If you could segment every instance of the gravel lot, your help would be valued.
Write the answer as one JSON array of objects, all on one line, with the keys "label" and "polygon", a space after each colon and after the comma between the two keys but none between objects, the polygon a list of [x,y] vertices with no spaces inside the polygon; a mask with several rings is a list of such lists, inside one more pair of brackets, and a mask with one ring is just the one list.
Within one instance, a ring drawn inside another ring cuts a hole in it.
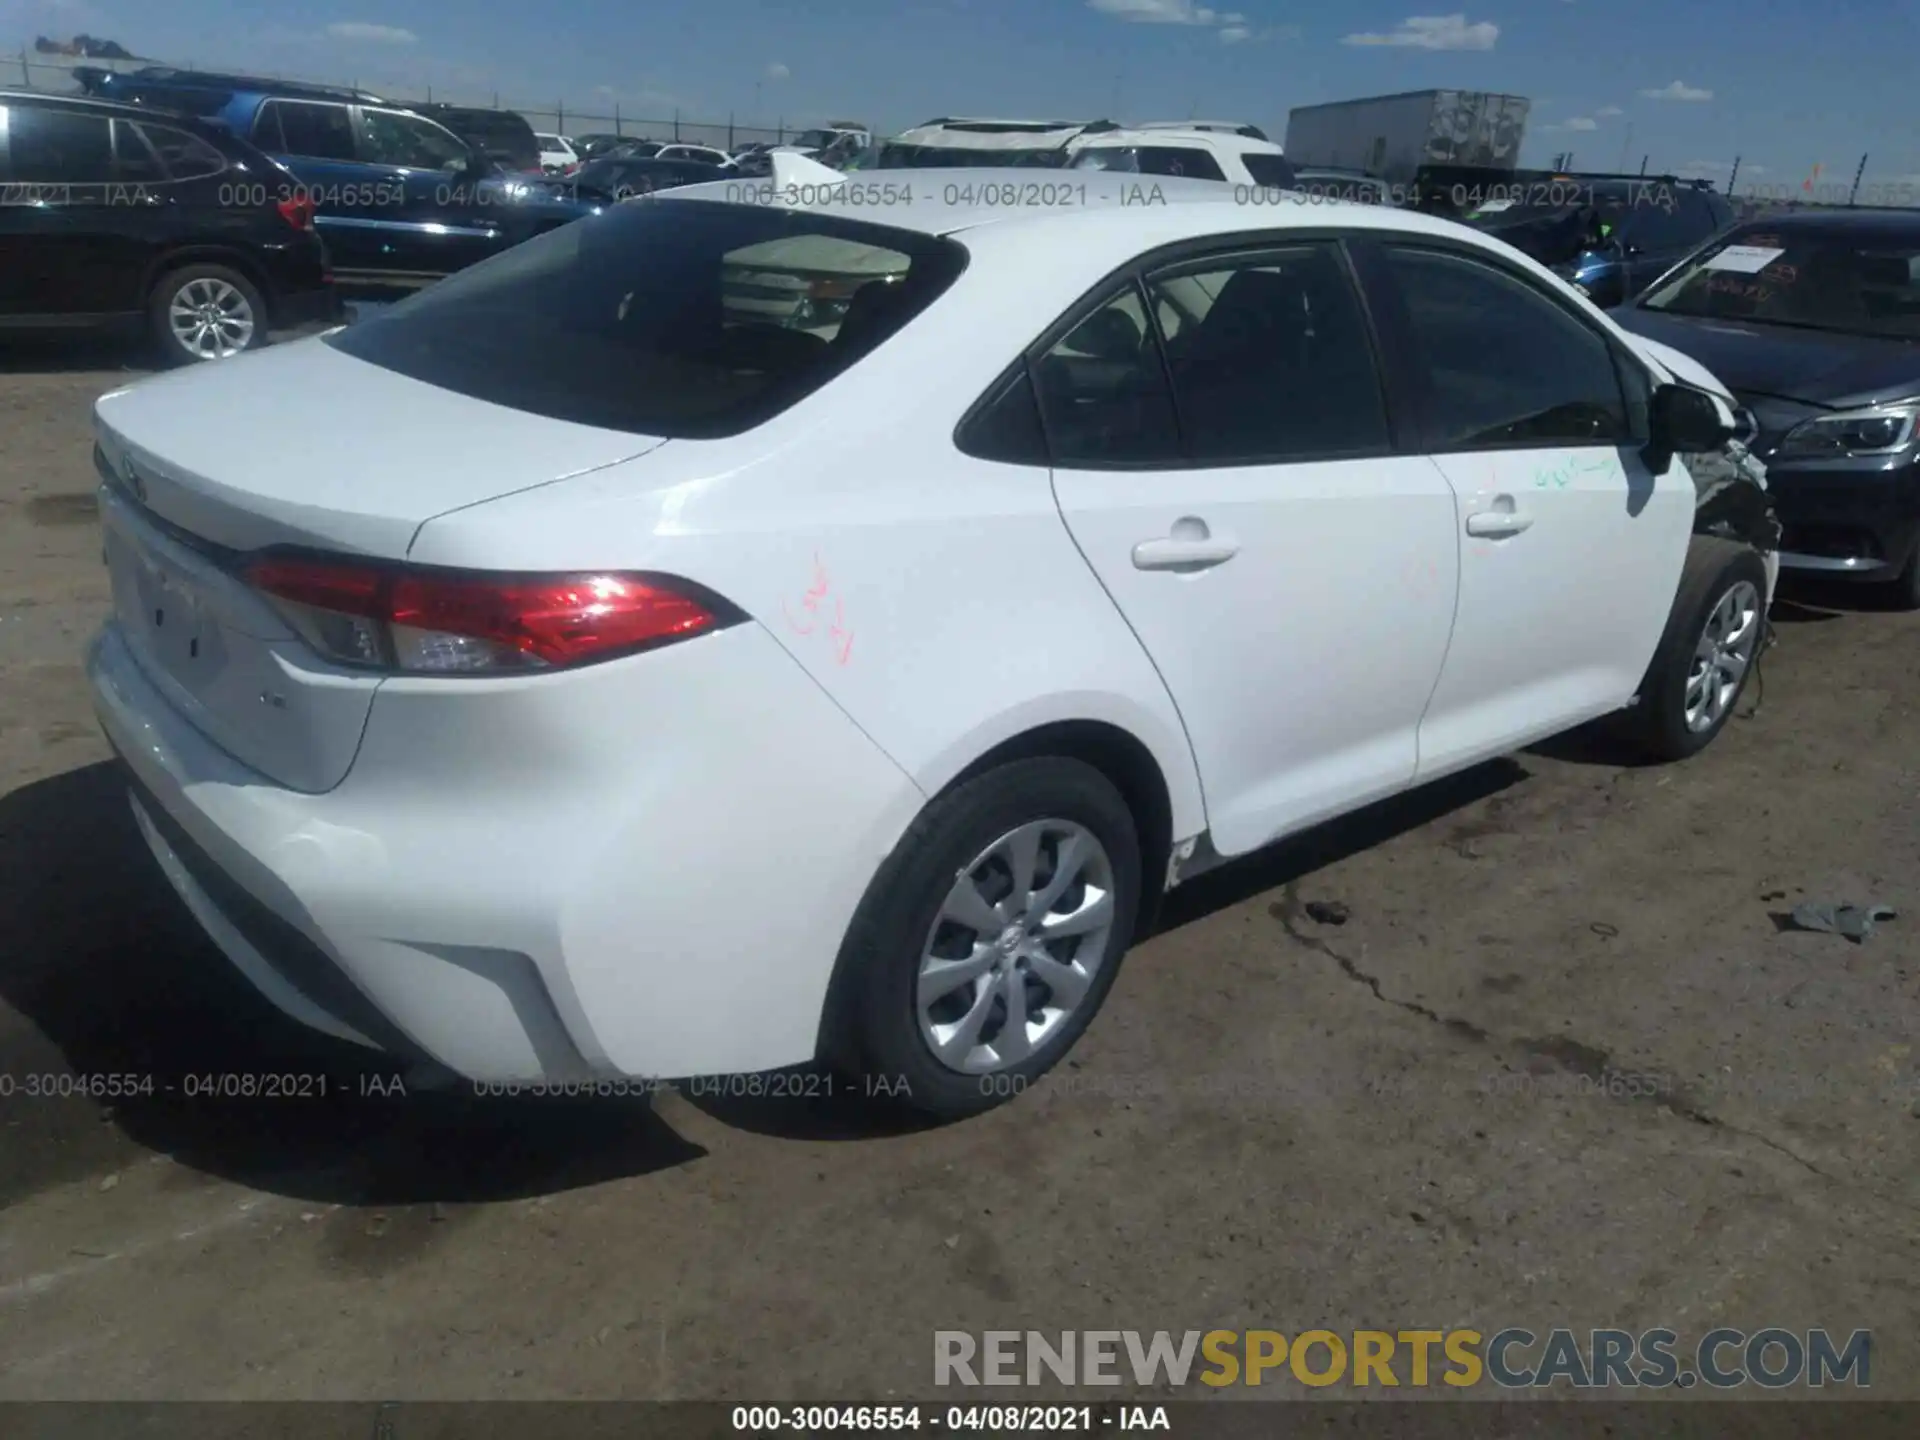
[{"label": "gravel lot", "polygon": [[[1487,768],[1183,888],[1162,933],[1135,952],[1075,1064],[1015,1104],[960,1127],[911,1131],[860,1101],[669,1094],[652,1107],[389,1094],[386,1072],[284,1022],[240,985],[178,905],[141,845],[90,715],[79,656],[105,607],[86,430],[91,400],[129,377],[113,352],[62,347],[0,358],[0,1092],[0,1398],[930,1398],[934,1329],[1506,1327],[1873,1328],[1875,1396],[1920,1398],[1920,833],[1915,744],[1920,618],[1879,612],[1854,592],[1787,592],[1758,710],[1690,766],[1635,770],[1580,736]],[[1885,901],[1903,914],[1865,944],[1779,930],[1775,915],[1811,899]],[[185,1096],[185,1077],[213,1072],[326,1073],[327,1098],[219,1101]],[[156,1093],[115,1104],[28,1096],[33,1076],[150,1074]],[[1308,918],[1314,901],[1351,907],[1342,925]],[[1603,1071],[1658,1083],[1591,1087]]]}]

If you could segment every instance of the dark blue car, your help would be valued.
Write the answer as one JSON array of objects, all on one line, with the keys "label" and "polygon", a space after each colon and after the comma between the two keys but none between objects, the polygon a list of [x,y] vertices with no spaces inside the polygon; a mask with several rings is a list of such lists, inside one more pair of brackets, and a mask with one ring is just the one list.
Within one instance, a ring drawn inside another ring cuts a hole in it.
[{"label": "dark blue car", "polygon": [[495,163],[433,120],[364,92],[266,81],[257,78],[151,68],[121,75],[91,68],[75,71],[85,89],[98,96],[191,114],[224,126],[285,165],[292,174],[289,196],[235,196],[235,204],[305,197],[312,201],[342,293],[378,299],[396,298],[533,236],[597,211],[598,206],[500,171]]}]

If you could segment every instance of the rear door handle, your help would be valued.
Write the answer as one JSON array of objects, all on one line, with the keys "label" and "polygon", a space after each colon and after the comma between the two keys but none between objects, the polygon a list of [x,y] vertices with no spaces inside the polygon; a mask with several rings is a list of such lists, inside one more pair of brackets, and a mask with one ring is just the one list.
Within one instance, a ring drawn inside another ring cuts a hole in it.
[{"label": "rear door handle", "polygon": [[1203,520],[1188,516],[1175,522],[1168,537],[1141,542],[1132,547],[1133,565],[1140,570],[1190,572],[1211,568],[1231,559],[1239,551],[1237,543],[1225,537],[1214,537]]},{"label": "rear door handle", "polygon": [[1484,538],[1506,537],[1519,534],[1530,528],[1534,518],[1528,515],[1509,510],[1480,511],[1467,517],[1466,531],[1469,536]]}]

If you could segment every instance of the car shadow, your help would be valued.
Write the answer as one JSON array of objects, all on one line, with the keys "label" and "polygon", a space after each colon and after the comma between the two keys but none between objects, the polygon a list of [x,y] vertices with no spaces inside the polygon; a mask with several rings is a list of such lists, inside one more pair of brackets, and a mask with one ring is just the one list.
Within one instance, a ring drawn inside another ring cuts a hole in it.
[{"label": "car shadow", "polygon": [[39,374],[125,372],[131,377],[150,373],[154,367],[153,347],[138,336],[115,333],[88,332],[43,334],[8,334],[0,345],[0,374]]},{"label": "car shadow", "polygon": [[[319,1035],[284,1018],[246,984],[207,939],[163,878],[134,823],[116,767],[96,764],[26,785],[0,800],[0,1041],[0,1073],[11,1081],[1,1095],[0,1204],[124,1166],[130,1144],[205,1173],[270,1193],[349,1206],[456,1204],[529,1197],[656,1171],[705,1154],[672,1130],[644,1099],[484,1098],[462,1083],[427,1091],[378,1054]],[[270,1086],[288,1093],[250,1098],[228,1092]],[[99,1098],[71,1093],[83,1079]]]},{"label": "car shadow", "polygon": [[1165,935],[1269,891],[1278,889],[1510,789],[1530,777],[1523,763],[1504,757],[1360,809],[1195,877],[1168,893],[1151,936]]}]

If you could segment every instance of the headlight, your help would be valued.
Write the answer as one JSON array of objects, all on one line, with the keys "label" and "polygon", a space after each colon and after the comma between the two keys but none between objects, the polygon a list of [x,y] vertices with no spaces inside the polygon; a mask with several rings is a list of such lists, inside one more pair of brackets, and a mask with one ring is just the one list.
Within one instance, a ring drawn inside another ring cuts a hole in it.
[{"label": "headlight", "polygon": [[1822,416],[1799,424],[1785,436],[1777,453],[1780,457],[1825,458],[1887,454],[1899,451],[1913,440],[1920,402]]}]

